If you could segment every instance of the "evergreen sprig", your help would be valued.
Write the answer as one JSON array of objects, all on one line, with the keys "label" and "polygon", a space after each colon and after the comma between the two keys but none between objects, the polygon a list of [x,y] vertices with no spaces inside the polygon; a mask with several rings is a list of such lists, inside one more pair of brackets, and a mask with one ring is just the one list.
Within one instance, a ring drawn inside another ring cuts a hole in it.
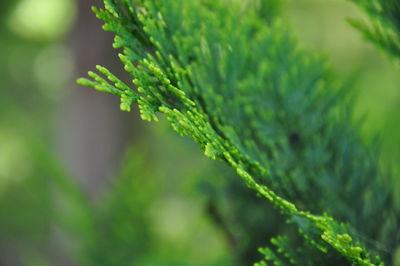
[{"label": "evergreen sprig", "polygon": [[362,8],[366,12],[369,17],[369,21],[363,21],[359,19],[350,19],[349,21],[351,24],[362,32],[364,37],[379,47],[388,54],[400,60],[400,2],[397,0],[350,0]]},{"label": "evergreen sprig", "polygon": [[[377,149],[361,141],[359,126],[352,124],[352,99],[347,84],[340,84],[330,71],[324,59],[302,48],[284,24],[266,7],[275,1],[196,0],[192,1],[179,0],[169,1],[155,0],[133,1],[104,0],[105,9],[93,8],[96,15],[105,22],[104,29],[116,33],[114,48],[124,48],[120,58],[128,72],[134,77],[133,83],[137,89],[132,89],[103,67],[96,67],[102,76],[89,71],[90,79],[79,79],[78,83],[121,97],[121,110],[129,111],[132,103],[138,103],[142,119],[157,122],[157,113],[164,114],[174,129],[182,135],[189,135],[199,144],[207,157],[224,161],[234,168],[247,186],[266,199],[297,225],[306,245],[298,254],[319,254],[308,258],[311,263],[323,261],[325,265],[337,265],[345,258],[354,265],[379,265],[383,263],[376,255],[381,254],[389,263],[399,239],[398,224],[400,219],[395,210],[392,189],[383,183],[384,173],[377,168]],[[280,248],[291,254],[284,238],[277,238]],[[376,220],[376,214],[386,217],[386,222]],[[273,252],[269,248],[267,260],[271,259]],[[337,217],[346,223],[339,223],[331,217]],[[381,245],[370,245],[377,240]],[[290,255],[289,262],[296,259]],[[365,251],[368,245],[372,252]]]}]

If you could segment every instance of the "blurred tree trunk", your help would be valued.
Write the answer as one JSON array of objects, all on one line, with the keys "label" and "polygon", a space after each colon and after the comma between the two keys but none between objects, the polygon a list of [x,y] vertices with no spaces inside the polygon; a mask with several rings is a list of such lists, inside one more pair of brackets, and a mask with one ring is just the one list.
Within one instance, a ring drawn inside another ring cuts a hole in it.
[{"label": "blurred tree trunk", "polygon": [[[119,162],[125,147],[134,130],[136,134],[139,129],[132,119],[136,116],[119,111],[119,99],[76,85],[71,81],[70,92],[58,117],[57,134],[59,148],[62,157],[66,163],[67,168],[77,179],[91,198],[96,199],[107,185],[107,180],[119,167]],[[104,32],[101,28],[102,24],[95,16],[89,8],[93,5],[98,5],[99,1],[89,0],[91,1],[77,1],[78,9],[77,21],[71,35],[72,50],[75,55],[75,78],[86,76],[88,69],[93,69],[96,64],[104,65],[124,77],[122,65],[117,63],[116,50],[112,49],[113,34]]]},{"label": "blurred tree trunk", "polygon": [[[56,117],[56,130],[55,135],[57,148],[66,169],[77,181],[91,200],[96,201],[107,188],[110,178],[118,171],[120,161],[128,142],[136,138],[140,130],[137,123],[138,119],[131,113],[126,113],[119,111],[119,100],[94,90],[76,85],[73,79],[70,87],[65,89],[70,90]],[[75,67],[74,78],[86,76],[89,69],[94,69],[96,63],[105,66],[119,75],[123,79],[128,79],[123,69],[122,64],[118,64],[117,51],[112,48],[113,34],[104,32],[101,27],[103,23],[95,17],[90,8],[94,5],[99,5],[99,1],[92,0],[88,1],[77,1],[77,18],[68,41],[72,52],[75,56]],[[53,234],[56,245],[59,252],[55,251],[53,258],[57,265],[75,265],[71,258],[65,257],[65,249],[71,249],[70,241],[67,236],[56,230]]]}]

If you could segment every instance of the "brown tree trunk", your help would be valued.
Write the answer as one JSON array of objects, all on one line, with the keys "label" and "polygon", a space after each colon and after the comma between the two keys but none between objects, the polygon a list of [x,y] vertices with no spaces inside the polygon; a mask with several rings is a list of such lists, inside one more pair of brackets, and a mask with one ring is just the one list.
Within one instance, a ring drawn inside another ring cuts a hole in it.
[{"label": "brown tree trunk", "polygon": [[[108,178],[118,169],[120,160],[127,143],[133,132],[137,133],[139,129],[135,123],[133,114],[121,112],[119,108],[119,99],[87,88],[76,85],[71,80],[70,92],[58,117],[57,128],[57,140],[61,154],[69,171],[81,184],[92,199],[97,198],[106,187]],[[87,75],[87,71],[94,68],[96,64],[105,66],[124,77],[122,64],[118,63],[117,51],[112,48],[113,33],[104,32],[101,28],[102,22],[98,20],[90,9],[91,5],[98,5],[99,1],[78,1],[78,15],[76,23],[71,35],[71,43],[75,58],[76,71],[75,78]]]}]

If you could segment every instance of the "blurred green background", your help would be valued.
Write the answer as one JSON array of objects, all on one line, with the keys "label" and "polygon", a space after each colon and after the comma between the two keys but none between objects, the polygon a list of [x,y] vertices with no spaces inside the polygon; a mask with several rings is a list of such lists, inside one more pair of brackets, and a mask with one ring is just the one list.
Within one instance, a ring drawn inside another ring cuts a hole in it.
[{"label": "blurred green background", "polygon": [[[219,164],[208,161],[190,140],[175,135],[164,121],[157,124],[150,124],[139,120],[136,109],[131,113],[120,112],[118,99],[75,85],[75,78],[82,76],[97,63],[128,79],[116,57],[117,52],[111,48],[112,35],[101,30],[101,24],[90,11],[90,5],[99,5],[101,1],[43,0],[11,0],[0,2],[0,236],[0,265],[231,265],[236,262],[231,253],[239,248],[219,216],[235,218],[229,209],[248,211],[246,205],[223,208],[217,212],[210,199],[217,199],[222,207],[229,204],[226,199],[235,193],[259,205],[265,204],[248,195],[230,170]],[[289,22],[303,44],[326,55],[340,78],[351,80],[357,93],[356,113],[360,117],[366,115],[364,132],[366,139],[378,133],[382,143],[382,165],[394,167],[400,158],[400,67],[361,38],[359,33],[345,22],[346,17],[364,17],[356,7],[344,0],[312,0],[292,1],[286,0],[283,20]],[[230,229],[243,236],[240,246],[268,243],[268,232],[251,239],[243,229],[238,226]],[[264,217],[255,210],[249,225],[260,223]],[[277,218],[264,221],[270,223],[280,222]],[[216,192],[219,187],[227,189]]]}]

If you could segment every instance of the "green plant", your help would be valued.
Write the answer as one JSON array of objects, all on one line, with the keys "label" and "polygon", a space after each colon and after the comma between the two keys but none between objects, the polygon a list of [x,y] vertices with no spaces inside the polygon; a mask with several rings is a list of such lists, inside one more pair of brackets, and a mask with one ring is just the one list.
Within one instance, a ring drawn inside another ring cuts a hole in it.
[{"label": "green plant", "polygon": [[349,20],[351,24],[362,32],[364,37],[375,44],[377,46],[390,55],[398,59],[400,58],[400,2],[396,0],[350,0],[361,7],[366,12],[370,19],[369,21],[363,21],[359,19],[353,19]]},{"label": "green plant", "polygon": [[[138,103],[142,120],[158,121],[157,113],[164,114],[174,129],[182,135],[189,135],[199,144],[207,157],[223,161],[235,169],[246,185],[260,196],[265,198],[286,217],[287,221],[298,228],[298,235],[279,235],[272,239],[272,246],[261,250],[266,259],[259,266],[271,261],[278,265],[294,264],[315,265],[340,265],[346,262],[356,265],[389,264],[399,241],[398,226],[400,219],[395,202],[391,175],[377,167],[379,159],[376,144],[361,139],[360,123],[354,121],[352,114],[353,98],[346,83],[340,83],[328,66],[325,59],[301,47],[288,28],[279,18],[279,1],[185,0],[166,1],[158,0],[130,1],[104,0],[105,9],[93,8],[97,16],[105,22],[104,29],[116,33],[114,47],[123,49],[120,59],[133,77],[134,90],[103,67],[96,67],[106,78],[89,71],[90,79],[79,79],[78,83],[121,97],[121,110],[130,111],[132,103]],[[377,216],[385,217],[385,221],[379,220]]]}]

